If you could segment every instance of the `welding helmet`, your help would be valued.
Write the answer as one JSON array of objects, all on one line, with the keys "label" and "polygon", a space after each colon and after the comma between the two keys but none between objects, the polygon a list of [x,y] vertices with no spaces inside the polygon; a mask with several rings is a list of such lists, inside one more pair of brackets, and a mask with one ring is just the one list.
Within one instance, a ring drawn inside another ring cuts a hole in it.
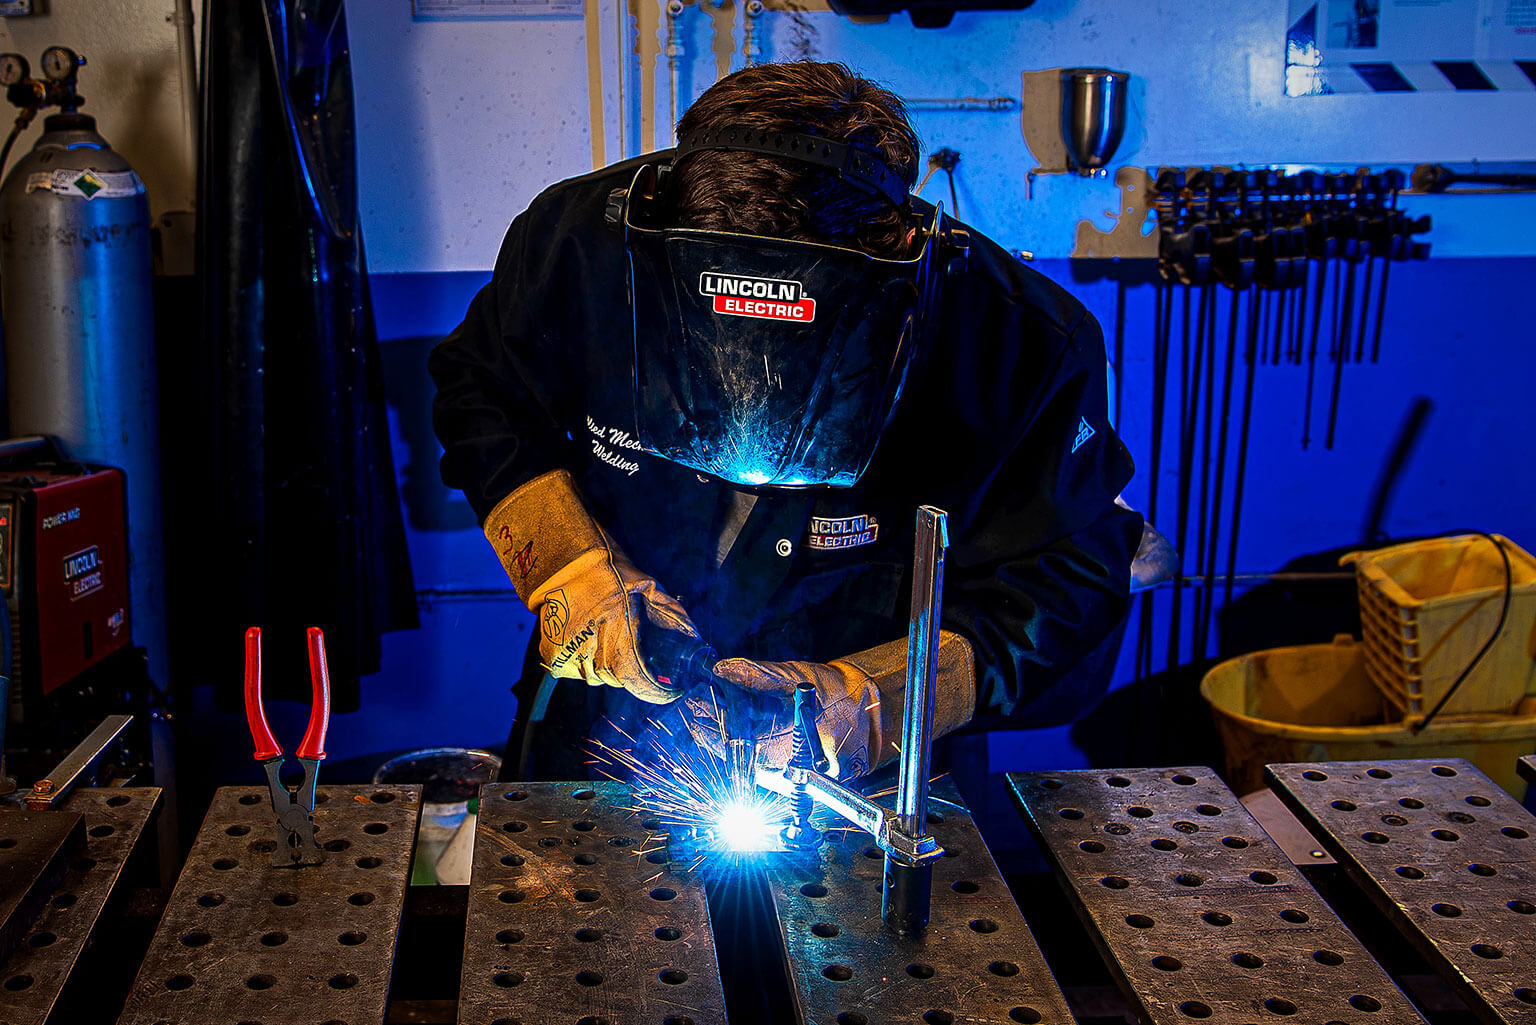
[{"label": "welding helmet", "polygon": [[[651,163],[639,168],[629,188],[610,196],[608,218],[622,230],[628,255],[629,296],[633,320],[636,438],[642,449],[738,487],[853,486],[865,469],[900,397],[914,360],[925,347],[937,309],[940,278],[951,256],[940,210],[916,221],[909,255],[891,260],[842,246],[676,227],[666,224],[665,168]],[[678,156],[692,148],[744,149],[840,168],[853,184],[869,186],[906,211],[906,187],[872,151],[805,136],[721,129],[679,144]]]}]

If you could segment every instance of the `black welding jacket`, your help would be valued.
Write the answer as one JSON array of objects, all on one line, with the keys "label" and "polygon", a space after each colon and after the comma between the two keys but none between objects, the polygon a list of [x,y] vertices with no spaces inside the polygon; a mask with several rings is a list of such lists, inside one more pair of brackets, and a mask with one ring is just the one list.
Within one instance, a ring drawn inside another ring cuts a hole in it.
[{"label": "black welding jacket", "polygon": [[761,492],[723,563],[717,564],[717,543],[733,502],[730,487],[641,450],[636,441],[632,341],[623,240],[603,219],[610,191],[628,186],[638,164],[651,156],[555,184],[513,221],[489,284],[475,297],[462,324],[434,348],[428,365],[438,387],[434,410],[445,484],[462,490],[482,521],[503,496],[555,467],[572,471],[589,510],[639,566],[686,606],[702,634],[724,656],[825,661],[907,635],[916,508],[929,503],[950,513],[942,625],[971,639],[977,656],[978,713],[1009,714],[1041,695],[1120,623],[1128,607],[1129,568],[1141,533],[1141,518],[1112,504],[1133,471],[1129,455],[1108,424],[1102,331],[1077,300],[976,233],[966,267],[945,281],[937,336],[917,366],[867,470],[853,487]]}]

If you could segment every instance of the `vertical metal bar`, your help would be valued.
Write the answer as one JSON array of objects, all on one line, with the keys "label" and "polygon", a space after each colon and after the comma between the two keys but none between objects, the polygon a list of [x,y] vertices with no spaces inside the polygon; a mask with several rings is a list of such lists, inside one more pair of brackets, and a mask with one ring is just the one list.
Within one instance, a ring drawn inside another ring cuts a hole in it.
[{"label": "vertical metal bar", "polygon": [[945,555],[948,545],[947,512],[925,504],[917,510],[913,584],[908,643],[908,682],[896,809],[900,828],[915,838],[924,832],[935,704],[935,679],[937,668],[937,637]]}]

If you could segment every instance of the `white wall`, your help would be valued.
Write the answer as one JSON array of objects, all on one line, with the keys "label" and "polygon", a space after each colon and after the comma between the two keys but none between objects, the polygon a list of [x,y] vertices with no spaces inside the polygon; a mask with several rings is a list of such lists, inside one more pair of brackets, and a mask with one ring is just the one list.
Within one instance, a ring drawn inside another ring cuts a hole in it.
[{"label": "white wall", "polygon": [[[1122,198],[1113,182],[1055,175],[1038,178],[1027,200],[1025,174],[1040,163],[1060,166],[1057,140],[1037,135],[1033,152],[1022,130],[1027,116],[1050,124],[1054,97],[1035,80],[1025,95],[1024,73],[1065,66],[1106,65],[1132,72],[1131,123],[1114,164],[1384,165],[1442,161],[1530,159],[1536,152],[1536,89],[1485,93],[1430,92],[1285,98],[1281,93],[1286,0],[1160,0],[1040,0],[1023,12],[959,14],[945,30],[914,29],[905,13],[876,25],[856,24],[826,11],[766,11],[758,26],[764,59],[842,59],[908,97],[1009,96],[1028,100],[1025,112],[920,112],[916,121],[928,151],[947,145],[963,154],[957,180],[961,214],[1008,246],[1047,257],[1073,254],[1080,219],[1112,230]],[[593,0],[586,20],[413,21],[406,0],[355,0],[349,11],[359,103],[358,125],[363,204],[372,268],[383,272],[485,269],[491,265],[505,225],[546,183],[592,169],[597,150],[608,160],[669,143],[666,27],[655,0],[642,0],[626,23],[635,36],[624,63],[626,146],[619,147],[614,0]],[[1436,199],[1439,255],[1531,253],[1536,204],[1524,196],[1497,200]],[[680,21],[687,53],[678,72],[683,104],[705,88],[721,68],[741,66],[742,18],[731,0],[721,9],[706,0],[686,7]],[[589,113],[595,96],[604,116],[596,145]],[[941,172],[926,194],[948,193]]]},{"label": "white wall", "polygon": [[[755,32],[764,59],[842,59],[908,97],[1006,96],[1027,101],[1023,112],[918,112],[916,122],[929,152],[945,145],[963,154],[957,176],[960,214],[1006,245],[1049,257],[1085,252],[1079,221],[1111,231],[1127,198],[1111,180],[1042,175],[1026,199],[1026,172],[1060,163],[1049,76],[1024,74],[1062,66],[1107,65],[1133,73],[1130,124],[1116,165],[1297,163],[1346,166],[1530,159],[1536,152],[1536,89],[1477,93],[1432,92],[1287,98],[1280,95],[1287,0],[1040,0],[1022,12],[959,14],[948,29],[914,29],[905,13],[880,24],[856,24],[824,10],[764,12]],[[487,269],[507,223],[545,184],[667,143],[670,114],[665,15],[656,0],[590,0],[584,19],[416,20],[409,0],[352,0],[348,7],[354,64],[362,205],[372,270],[384,273]],[[36,61],[43,47],[60,42],[88,55],[80,86],[103,132],[145,178],[155,215],[192,206],[192,153],[181,110],[174,0],[49,0],[46,14],[0,20],[0,46]],[[1519,197],[1411,201],[1436,216],[1437,255],[1503,255],[1536,253],[1536,200]],[[679,103],[684,105],[724,71],[741,65],[745,19],[735,0],[694,0],[680,17]],[[1138,231],[1123,229],[1108,252],[1133,252]],[[41,129],[34,125],[17,145],[23,153]],[[621,21],[625,30],[623,75],[617,55]],[[926,194],[948,193],[941,173]]]}]

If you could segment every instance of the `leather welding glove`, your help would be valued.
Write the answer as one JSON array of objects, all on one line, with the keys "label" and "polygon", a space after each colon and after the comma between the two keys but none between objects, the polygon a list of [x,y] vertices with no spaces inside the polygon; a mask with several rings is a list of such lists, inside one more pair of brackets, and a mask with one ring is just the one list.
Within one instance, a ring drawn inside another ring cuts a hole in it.
[{"label": "leather welding glove", "polygon": [[680,691],[658,681],[639,652],[638,635],[641,615],[654,627],[699,636],[682,605],[661,589],[655,579],[637,569],[586,511],[568,471],[555,470],[527,482],[496,505],[484,523],[484,533],[496,551],[518,595],[538,618],[540,659],[552,676],[623,688],[643,701],[662,705],[678,698]]},{"label": "leather welding glove", "polygon": [[[822,709],[816,725],[831,764],[826,775],[845,780],[859,777],[898,757],[906,698],[907,642],[904,638],[823,664],[799,661],[761,662],[740,658],[722,659],[713,670],[719,678],[749,691],[773,695],[787,702],[791,711],[757,737],[757,763],[760,768],[783,769],[793,746],[793,702],[795,690],[802,681],[814,685]],[[970,642],[958,634],[941,630],[938,637],[934,730],[935,740],[970,721],[975,707],[974,655]]]}]

